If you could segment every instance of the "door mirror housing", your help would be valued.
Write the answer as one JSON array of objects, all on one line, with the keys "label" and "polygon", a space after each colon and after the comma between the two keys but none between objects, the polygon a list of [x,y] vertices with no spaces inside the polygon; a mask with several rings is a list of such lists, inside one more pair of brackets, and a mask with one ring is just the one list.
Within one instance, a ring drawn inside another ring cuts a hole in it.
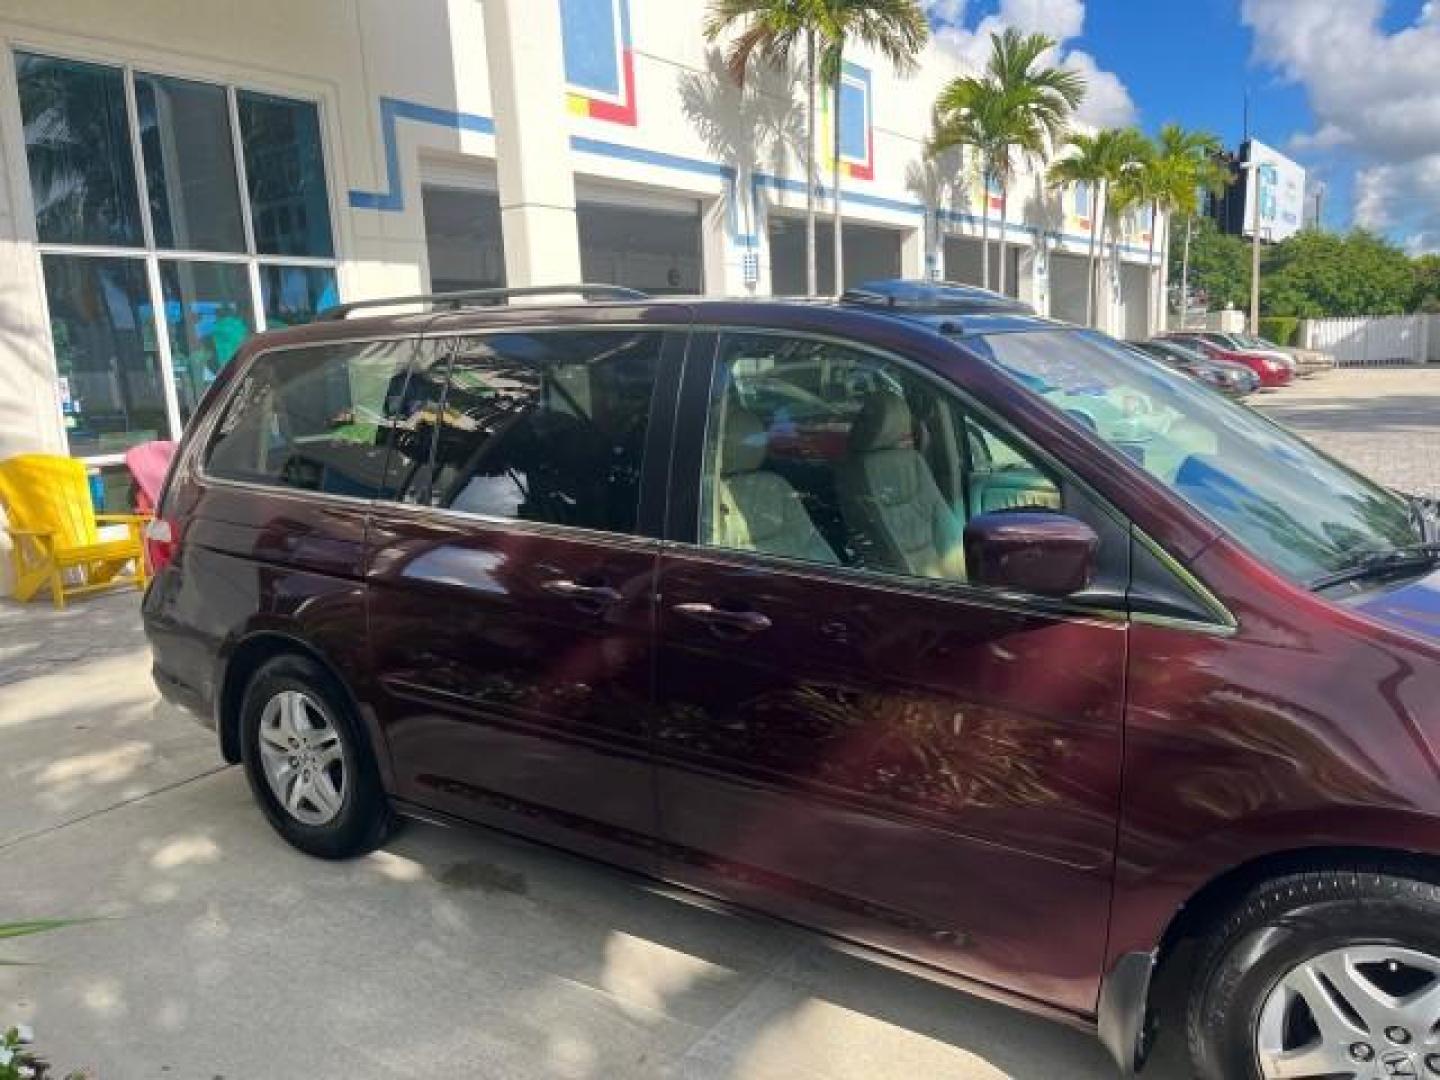
[{"label": "door mirror housing", "polygon": [[1086,589],[1094,578],[1099,539],[1094,530],[1078,519],[1049,510],[1009,510],[976,515],[964,528],[964,542],[969,580],[977,585],[1050,597],[1065,597]]}]

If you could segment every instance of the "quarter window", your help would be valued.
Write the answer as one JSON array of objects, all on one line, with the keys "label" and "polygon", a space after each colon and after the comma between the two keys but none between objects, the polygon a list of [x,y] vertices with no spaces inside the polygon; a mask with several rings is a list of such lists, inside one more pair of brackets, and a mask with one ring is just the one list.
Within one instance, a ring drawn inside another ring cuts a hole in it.
[{"label": "quarter window", "polygon": [[636,531],[642,460],[663,338],[659,333],[622,330],[587,330],[497,334],[457,339],[444,366],[420,366],[393,410],[392,426],[407,433],[408,455],[398,455],[391,469],[400,474],[394,483],[407,501],[497,518],[549,523],[619,533]]},{"label": "quarter window", "polygon": [[1060,489],[1049,476],[1009,442],[967,414],[954,397],[899,364],[863,351],[822,341],[746,333],[724,339],[712,389],[702,487],[700,541],[706,545],[908,577],[965,581],[963,529],[970,516],[995,510],[1055,510],[1061,507]]},{"label": "quarter window", "polygon": [[384,480],[390,445],[396,433],[388,418],[390,402],[402,391],[415,344],[412,340],[294,348],[261,355],[243,376],[222,413],[209,447],[206,472],[220,478],[362,498],[388,495]]}]

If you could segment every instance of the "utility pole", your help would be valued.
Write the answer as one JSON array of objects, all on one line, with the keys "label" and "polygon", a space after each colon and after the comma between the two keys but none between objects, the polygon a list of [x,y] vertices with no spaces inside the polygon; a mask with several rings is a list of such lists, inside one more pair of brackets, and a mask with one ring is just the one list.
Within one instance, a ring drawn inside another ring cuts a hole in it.
[{"label": "utility pole", "polygon": [[1260,182],[1262,166],[1253,158],[1247,162],[1245,168],[1250,174],[1248,182],[1254,185],[1251,191],[1252,207],[1252,247],[1250,323],[1249,331],[1252,336],[1259,336],[1260,257],[1260,225],[1261,219],[1260,206],[1261,202]]},{"label": "utility pole", "polygon": [[1191,241],[1193,228],[1194,214],[1187,216],[1186,230],[1182,260],[1182,268],[1180,302],[1180,330],[1187,327],[1190,307],[1188,293],[1188,277]]}]

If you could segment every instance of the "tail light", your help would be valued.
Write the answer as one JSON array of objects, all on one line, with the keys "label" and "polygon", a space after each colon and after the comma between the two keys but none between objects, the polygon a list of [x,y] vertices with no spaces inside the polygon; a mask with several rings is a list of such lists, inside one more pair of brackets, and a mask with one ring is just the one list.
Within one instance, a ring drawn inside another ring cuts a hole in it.
[{"label": "tail light", "polygon": [[179,547],[180,535],[179,526],[168,519],[156,517],[147,524],[144,535],[146,557],[151,575],[158,574],[170,565]]}]

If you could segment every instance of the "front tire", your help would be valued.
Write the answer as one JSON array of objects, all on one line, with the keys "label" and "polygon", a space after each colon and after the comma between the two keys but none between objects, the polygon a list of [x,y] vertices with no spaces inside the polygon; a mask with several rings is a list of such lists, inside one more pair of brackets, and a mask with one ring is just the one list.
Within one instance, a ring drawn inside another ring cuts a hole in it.
[{"label": "front tire", "polygon": [[1258,886],[1216,931],[1198,964],[1187,1016],[1188,1041],[1197,1074],[1207,1080],[1257,1080],[1346,1077],[1362,1080],[1400,1078],[1440,1080],[1440,889],[1433,881],[1375,868],[1297,873]]},{"label": "front tire", "polygon": [[372,755],[341,687],[319,663],[300,655],[284,655],[269,660],[254,673],[245,690],[240,715],[242,761],[250,787],[272,827],[292,845],[309,854],[330,860],[364,854],[382,843],[394,821]]}]

